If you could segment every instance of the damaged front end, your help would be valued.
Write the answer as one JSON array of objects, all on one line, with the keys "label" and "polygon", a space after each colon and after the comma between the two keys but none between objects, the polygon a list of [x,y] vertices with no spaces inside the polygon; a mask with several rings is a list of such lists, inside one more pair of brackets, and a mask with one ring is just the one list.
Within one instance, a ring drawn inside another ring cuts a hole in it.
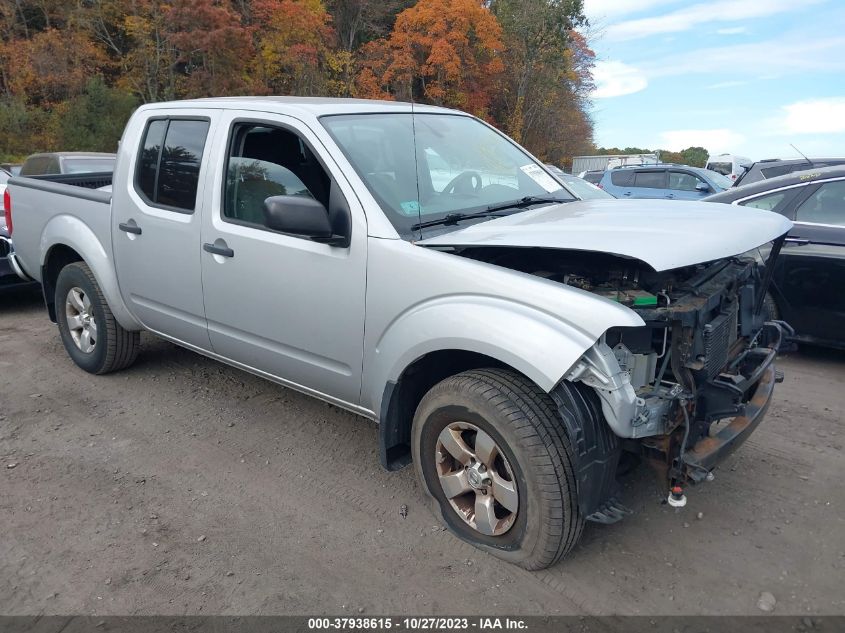
[{"label": "damaged front end", "polygon": [[643,319],[645,326],[611,328],[570,369],[563,379],[589,387],[598,397],[603,417],[615,437],[586,447],[583,438],[572,437],[579,459],[579,496],[583,491],[582,510],[594,520],[611,523],[623,516],[615,496],[615,479],[600,470],[617,461],[621,450],[646,458],[658,471],[673,504],[681,505],[683,485],[709,479],[712,468],[744,441],[762,420],[772,395],[774,384],[783,379],[773,365],[786,324],[766,320],[761,310],[773,263],[783,242],[782,237],[774,242],[764,266],[757,258],[738,256],[659,273],[638,261],[601,254],[546,251],[488,254],[483,259],[597,294],[630,307]]}]

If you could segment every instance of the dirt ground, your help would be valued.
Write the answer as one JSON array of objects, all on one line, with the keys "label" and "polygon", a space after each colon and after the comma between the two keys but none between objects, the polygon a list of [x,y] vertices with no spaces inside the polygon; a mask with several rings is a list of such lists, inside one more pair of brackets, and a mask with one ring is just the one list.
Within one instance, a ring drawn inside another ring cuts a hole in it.
[{"label": "dirt ground", "polygon": [[768,418],[747,443],[718,469],[715,481],[690,490],[688,508],[678,511],[661,504],[651,473],[643,466],[627,481],[625,500],[636,514],[613,526],[588,524],[581,542],[565,562],[534,574],[498,561],[441,531],[410,469],[388,474],[379,468],[375,424],[152,337],[145,337],[137,364],[122,373],[94,378],[73,366],[35,293],[0,294],[0,614],[18,614],[757,614],[761,591],[776,596],[775,614],[845,614],[845,490],[843,476],[845,353],[807,348],[781,360],[786,376]]}]

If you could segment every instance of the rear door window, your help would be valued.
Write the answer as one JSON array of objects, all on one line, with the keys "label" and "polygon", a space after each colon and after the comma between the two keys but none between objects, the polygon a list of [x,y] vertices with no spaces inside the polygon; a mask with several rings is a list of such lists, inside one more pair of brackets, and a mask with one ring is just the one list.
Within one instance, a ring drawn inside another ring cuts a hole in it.
[{"label": "rear door window", "polygon": [[845,226],[845,181],[822,183],[817,190],[799,206],[796,212],[796,221],[803,222],[841,226]]},{"label": "rear door window", "polygon": [[657,171],[652,170],[650,171],[637,171],[635,177],[634,186],[640,188],[652,188],[661,189],[666,188],[666,171],[662,170]]},{"label": "rear door window", "polygon": [[195,207],[200,168],[209,125],[208,120],[172,119],[151,120],[148,124],[136,170],[136,188],[150,204],[181,212],[193,213]]}]

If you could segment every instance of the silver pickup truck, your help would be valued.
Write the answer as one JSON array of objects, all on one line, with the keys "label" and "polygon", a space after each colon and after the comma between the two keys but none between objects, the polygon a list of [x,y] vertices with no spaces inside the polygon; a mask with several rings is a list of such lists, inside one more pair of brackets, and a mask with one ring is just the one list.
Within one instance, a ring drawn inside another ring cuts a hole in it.
[{"label": "silver pickup truck", "polygon": [[455,535],[501,558],[535,570],[555,563],[577,542],[585,521],[615,522],[628,513],[618,495],[617,473],[634,457],[655,465],[673,506],[686,503],[685,486],[712,478],[714,465],[750,435],[762,419],[772,396],[780,325],[761,316],[770,267],[745,254],[762,246],[774,258],[791,223],[779,215],[748,208],[666,201],[578,200],[535,158],[486,123],[458,111],[392,102],[269,97],[212,99],[144,105],[133,115],[122,137],[110,191],[102,189],[102,178],[65,183],[45,179],[12,178],[6,208],[17,268],[43,285],[47,308],[74,363],[95,375],[130,366],[138,352],[141,329],[379,422],[381,462],[390,470],[412,463],[439,516]]}]

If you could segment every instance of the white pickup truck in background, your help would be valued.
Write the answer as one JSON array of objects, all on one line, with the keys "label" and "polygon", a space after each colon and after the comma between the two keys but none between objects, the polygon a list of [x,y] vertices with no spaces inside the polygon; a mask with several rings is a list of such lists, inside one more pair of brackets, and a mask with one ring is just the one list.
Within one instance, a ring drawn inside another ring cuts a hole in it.
[{"label": "white pickup truck in background", "polygon": [[576,543],[586,519],[611,523],[625,516],[615,477],[623,454],[644,457],[663,474],[671,503],[682,504],[684,485],[705,480],[718,461],[739,445],[763,419],[777,379],[774,364],[780,327],[763,321],[761,309],[770,269],[741,254],[773,241],[770,257],[775,258],[791,223],[779,215],[747,208],[648,200],[579,200],[531,155],[487,124],[460,111],[390,102],[293,98],[227,98],[144,105],[135,112],[123,135],[109,192],[102,181],[57,182],[49,177],[11,179],[5,209],[20,273],[42,283],[47,307],[73,362],[93,375],[118,370],[134,362],[141,329],[379,422],[382,465],[393,470],[412,462],[440,517],[457,536],[506,560],[534,570],[555,563]]}]

